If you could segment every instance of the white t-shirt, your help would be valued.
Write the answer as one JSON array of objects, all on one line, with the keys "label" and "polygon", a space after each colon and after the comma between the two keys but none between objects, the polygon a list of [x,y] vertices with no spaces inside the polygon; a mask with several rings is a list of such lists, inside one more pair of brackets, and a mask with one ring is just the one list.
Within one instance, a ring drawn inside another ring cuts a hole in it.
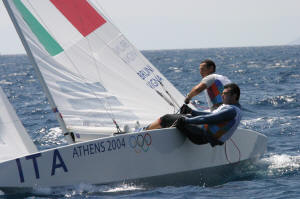
[{"label": "white t-shirt", "polygon": [[222,95],[221,97],[225,85],[231,83],[231,82],[226,76],[215,74],[211,74],[202,79],[201,83],[202,83],[206,84],[207,88],[205,91],[205,93],[207,101],[209,108],[211,108],[215,105],[221,104],[222,102]]}]

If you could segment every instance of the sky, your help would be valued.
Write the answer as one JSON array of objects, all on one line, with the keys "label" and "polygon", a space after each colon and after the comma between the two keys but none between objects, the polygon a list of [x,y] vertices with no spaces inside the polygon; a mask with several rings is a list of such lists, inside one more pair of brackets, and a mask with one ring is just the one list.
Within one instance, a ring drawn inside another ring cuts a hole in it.
[{"label": "sky", "polygon": [[[300,39],[300,0],[183,0],[109,0],[98,0],[105,12],[126,37],[140,50],[177,49],[204,48],[227,47],[259,46],[282,45],[286,45],[293,41]],[[0,7],[0,54],[16,54],[25,53],[24,49],[1,0]]]}]

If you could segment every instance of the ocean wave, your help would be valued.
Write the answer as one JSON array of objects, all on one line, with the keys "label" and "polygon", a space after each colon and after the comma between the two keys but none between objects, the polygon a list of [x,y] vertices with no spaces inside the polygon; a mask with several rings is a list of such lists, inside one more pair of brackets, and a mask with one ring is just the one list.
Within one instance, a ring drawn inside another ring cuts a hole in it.
[{"label": "ocean wave", "polygon": [[81,184],[71,186],[63,187],[35,187],[30,194],[30,195],[35,196],[45,196],[43,197],[51,196],[51,199],[54,195],[56,199],[57,198],[81,198],[84,196],[115,196],[121,194],[126,194],[134,192],[139,191],[145,190],[145,188],[131,184],[127,184],[111,185],[95,185],[84,183],[79,183]]},{"label": "ocean wave", "polygon": [[279,154],[281,155],[275,154],[271,154],[270,156],[262,159],[261,161],[267,164],[268,166],[267,165],[266,175],[270,177],[277,177],[285,175],[289,175],[299,171],[300,165],[300,156],[295,156],[284,154]]},{"label": "ocean wave", "polygon": [[295,94],[291,95],[282,95],[270,97],[264,98],[266,99],[261,100],[256,103],[258,105],[264,105],[266,106],[271,105],[273,107],[279,107],[283,108],[294,107],[299,107],[298,98],[299,100],[300,95],[298,94]]},{"label": "ocean wave", "polygon": [[45,129],[47,128],[42,128],[38,131],[33,134],[34,138],[34,141],[40,149],[47,149],[67,144],[67,142],[59,126],[48,130]]},{"label": "ocean wave", "polygon": [[235,181],[239,181],[259,179],[269,179],[280,178],[284,176],[297,175],[299,175],[300,167],[300,156],[295,156],[284,154],[278,155],[280,154],[269,153],[271,154],[266,154],[263,158],[253,163],[247,164],[245,164],[238,168],[233,170],[233,174],[232,177],[231,182]]},{"label": "ocean wave", "polygon": [[250,119],[246,119],[241,121],[241,124],[245,126],[249,126],[261,124],[267,124],[269,126],[273,126],[275,124],[283,124],[287,125],[291,118],[294,118],[294,116],[289,116],[291,117],[286,116],[284,117],[262,117]]},{"label": "ocean wave", "polygon": [[19,73],[12,73],[8,74],[8,77],[12,77],[21,76],[25,76],[29,73],[21,72]]},{"label": "ocean wave", "polygon": [[300,116],[295,116],[292,115],[288,116],[275,116],[261,117],[241,120],[241,127],[255,130],[266,133],[270,133],[270,135],[274,135],[273,136],[281,134],[292,135],[296,135],[295,132],[297,132],[299,128],[299,120]]},{"label": "ocean wave", "polygon": [[0,84],[5,85],[12,85],[13,83],[6,80],[2,80],[1,79]]},{"label": "ocean wave", "polygon": [[168,69],[176,73],[181,72],[182,72],[182,69],[177,67],[169,67]]},{"label": "ocean wave", "polygon": [[290,75],[290,77],[294,78],[298,78],[296,79],[300,78],[300,74],[294,74]]},{"label": "ocean wave", "polygon": [[146,189],[141,186],[137,186],[133,184],[122,184],[114,187],[108,187],[108,189],[107,190],[103,190],[104,193],[114,193],[133,191],[142,190]]},{"label": "ocean wave", "polygon": [[270,64],[266,66],[266,69],[270,69],[281,68],[291,68],[295,66],[291,65],[287,64],[289,63],[275,62],[277,63]]},{"label": "ocean wave", "polygon": [[287,120],[284,119],[286,118],[280,117],[261,117],[257,118],[251,119],[246,119],[241,121],[241,125],[246,128],[253,128],[257,129],[258,128],[263,129],[267,129],[276,126],[276,125],[281,123]]}]

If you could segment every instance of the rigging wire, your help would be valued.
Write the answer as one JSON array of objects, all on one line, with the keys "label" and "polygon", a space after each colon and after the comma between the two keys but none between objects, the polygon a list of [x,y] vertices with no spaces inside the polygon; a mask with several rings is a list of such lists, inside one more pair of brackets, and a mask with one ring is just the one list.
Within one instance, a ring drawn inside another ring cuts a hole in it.
[{"label": "rigging wire", "polygon": [[[160,81],[159,82],[160,84],[164,90],[173,102],[180,110],[180,107],[178,103],[177,102],[173,97],[168,91],[165,87],[163,83]],[[175,107],[173,104],[174,108],[175,108]]]},{"label": "rigging wire", "polygon": [[[84,37],[84,38],[87,42],[88,43],[89,51],[92,56],[91,56],[93,60],[94,64],[94,67],[97,72],[98,81],[104,86],[103,81],[101,77],[101,75],[99,71],[99,65],[98,65],[94,54],[92,50],[92,47],[90,41],[87,37]],[[114,124],[115,124],[119,133],[120,129],[115,119],[116,119],[114,114],[113,113],[112,108],[110,104],[107,99],[108,95],[107,92],[104,92],[105,97],[104,98],[104,105],[106,112],[107,110],[106,105],[108,105],[109,109],[108,115],[109,114]],[[81,23],[81,25],[86,26],[82,19],[82,15],[80,13],[79,15]],[[80,11],[79,7],[77,6],[75,2],[74,3],[75,9]],[[96,94],[94,91],[93,93],[96,95]],[[98,96],[97,97],[99,100]]]},{"label": "rigging wire", "polygon": [[[163,83],[159,80],[158,81],[163,89],[167,94],[170,98],[173,103],[176,104],[179,109],[180,109],[180,107],[174,98],[168,91],[165,87]],[[141,57],[143,63],[146,65],[149,64],[146,62],[148,62],[146,58],[144,58],[143,54]],[[137,52],[139,52],[137,48],[136,47],[132,45],[133,49]],[[154,76],[158,75],[152,71],[151,71],[153,73],[153,77]],[[173,104],[174,110],[176,109],[176,108]],[[150,62],[148,63],[151,65],[153,65]],[[128,43],[130,42],[126,39]]]}]

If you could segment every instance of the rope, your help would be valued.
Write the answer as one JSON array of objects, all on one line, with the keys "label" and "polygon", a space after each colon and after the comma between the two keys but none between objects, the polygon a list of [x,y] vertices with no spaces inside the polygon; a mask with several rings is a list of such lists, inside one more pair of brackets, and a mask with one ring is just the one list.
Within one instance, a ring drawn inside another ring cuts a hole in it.
[{"label": "rope", "polygon": [[[230,138],[231,141],[234,145],[238,151],[239,153],[239,158],[238,162],[240,162],[241,154],[240,150],[234,141]],[[227,154],[226,143],[225,141],[225,147],[224,145],[225,149],[225,155],[227,160],[230,164],[234,162],[232,162],[230,161]]]},{"label": "rope", "polygon": [[[158,81],[163,89],[167,94],[170,98],[173,103],[180,109],[180,106],[179,105],[173,97],[168,91],[165,87],[163,83],[160,81]],[[175,107],[173,104],[174,108],[175,108]],[[152,73],[154,74],[153,71]]]}]

